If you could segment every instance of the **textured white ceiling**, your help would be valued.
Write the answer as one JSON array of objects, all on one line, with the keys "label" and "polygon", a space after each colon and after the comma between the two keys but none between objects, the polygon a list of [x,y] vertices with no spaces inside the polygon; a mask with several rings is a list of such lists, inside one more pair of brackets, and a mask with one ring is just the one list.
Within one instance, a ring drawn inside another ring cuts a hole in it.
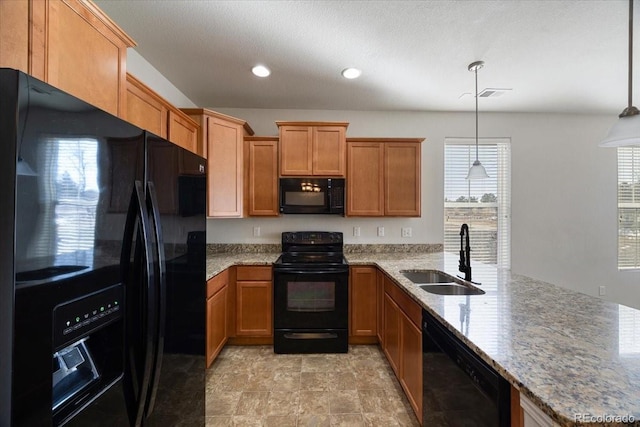
[{"label": "textured white ceiling", "polygon": [[[186,1],[152,0],[138,1],[96,0],[97,4],[138,43],[137,51],[195,103],[205,107],[383,110],[469,111],[474,109],[473,97],[459,97],[474,90],[473,73],[467,71],[468,64],[481,59],[487,64],[478,72],[479,88],[513,88],[501,97],[480,99],[480,110],[487,111],[605,113],[617,114],[626,106],[627,70],[628,1],[624,0],[545,0],[325,1],[238,1],[206,0]],[[272,75],[264,80],[253,76],[249,69],[259,62],[271,67]],[[339,72],[347,66],[359,67],[364,72],[358,80],[345,80]],[[640,90],[634,91],[634,98],[640,102]],[[640,68],[639,48],[634,54]]]}]

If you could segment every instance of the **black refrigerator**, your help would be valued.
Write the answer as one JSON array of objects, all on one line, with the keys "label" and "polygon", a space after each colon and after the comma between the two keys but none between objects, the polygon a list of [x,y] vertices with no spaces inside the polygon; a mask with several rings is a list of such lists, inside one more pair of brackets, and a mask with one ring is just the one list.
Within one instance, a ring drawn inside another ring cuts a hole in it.
[{"label": "black refrigerator", "polygon": [[205,240],[206,160],[23,73],[9,69],[0,69],[0,314],[0,426],[103,426],[204,425],[205,361]]}]

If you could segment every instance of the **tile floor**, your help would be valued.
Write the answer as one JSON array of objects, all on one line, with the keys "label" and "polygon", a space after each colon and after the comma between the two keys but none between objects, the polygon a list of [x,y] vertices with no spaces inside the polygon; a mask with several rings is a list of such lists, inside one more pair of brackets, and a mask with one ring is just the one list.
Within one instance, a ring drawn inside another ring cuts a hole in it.
[{"label": "tile floor", "polygon": [[419,427],[419,423],[379,346],[369,345],[350,346],[348,354],[334,354],[284,355],[274,354],[271,346],[226,346],[207,372],[206,403],[206,427],[223,426],[347,426],[351,427],[364,426],[411,426]]}]

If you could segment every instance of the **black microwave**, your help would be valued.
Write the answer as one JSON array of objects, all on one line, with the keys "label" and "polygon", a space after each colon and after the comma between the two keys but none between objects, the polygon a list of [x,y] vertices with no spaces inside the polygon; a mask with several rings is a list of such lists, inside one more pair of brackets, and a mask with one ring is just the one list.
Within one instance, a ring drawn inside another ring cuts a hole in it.
[{"label": "black microwave", "polygon": [[345,178],[312,178],[281,178],[279,184],[279,189],[280,213],[289,214],[331,214],[344,215],[345,211]]}]

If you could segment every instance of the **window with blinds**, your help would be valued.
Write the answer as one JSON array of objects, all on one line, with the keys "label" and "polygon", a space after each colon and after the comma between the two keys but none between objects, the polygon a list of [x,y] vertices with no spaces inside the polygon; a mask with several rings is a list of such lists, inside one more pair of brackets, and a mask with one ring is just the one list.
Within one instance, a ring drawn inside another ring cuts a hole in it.
[{"label": "window with blinds", "polygon": [[444,217],[444,249],[448,252],[458,253],[460,249],[460,228],[463,223],[469,224],[472,253],[471,259],[510,268],[510,166],[511,160],[509,139],[481,139],[479,146],[478,160],[486,167],[489,178],[482,180],[466,180],[467,173],[476,158],[475,138],[455,139],[447,138],[445,142]]},{"label": "window with blinds", "polygon": [[640,147],[618,147],[618,269],[635,269],[640,268]]}]

